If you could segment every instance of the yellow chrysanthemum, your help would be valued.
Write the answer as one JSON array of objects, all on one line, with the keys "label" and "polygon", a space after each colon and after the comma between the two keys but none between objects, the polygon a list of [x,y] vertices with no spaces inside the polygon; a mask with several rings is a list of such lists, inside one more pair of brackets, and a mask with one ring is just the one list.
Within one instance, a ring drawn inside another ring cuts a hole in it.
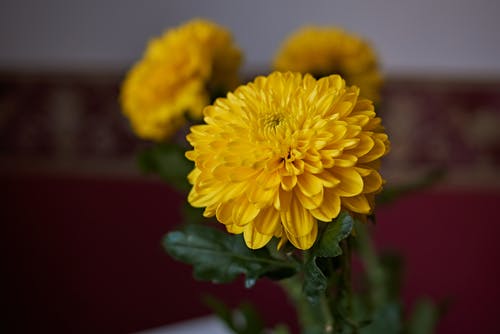
[{"label": "yellow chrysanthemum", "polygon": [[297,248],[309,249],[317,238],[318,221],[328,222],[337,217],[342,208],[355,213],[368,214],[372,211],[374,194],[380,191],[383,181],[378,171],[380,158],[389,150],[389,140],[370,100],[358,99],[359,88],[355,87],[346,87],[343,79],[336,74],[317,80],[307,74],[274,72],[267,77],[258,77],[254,82],[240,87],[204,109],[205,124],[193,126],[187,138],[194,149],[186,153],[187,158],[195,162],[195,167],[188,178],[193,186],[187,199],[194,207],[205,207],[204,216],[209,217],[215,216],[233,234],[243,233],[247,246],[254,249],[262,247],[274,236],[281,238],[281,244],[288,240]]},{"label": "yellow chrysanthemum", "polygon": [[195,19],[177,28],[169,30],[162,36],[151,41],[148,46],[143,57],[129,72],[122,86],[121,99],[123,112],[130,120],[135,133],[140,137],[159,141],[167,139],[186,122],[185,117],[186,112],[192,118],[201,120],[203,107],[210,103],[211,96],[233,89],[238,85],[238,71],[241,60],[241,52],[234,44],[230,33],[224,28],[206,20]]},{"label": "yellow chrysanthemum", "polygon": [[379,100],[380,89],[382,78],[375,53],[369,43],[354,34],[350,34],[339,28],[329,27],[306,26],[291,34],[284,42],[277,53],[274,60],[274,69],[281,71],[294,71],[313,74],[316,78],[333,74],[339,74],[345,79],[348,85],[356,85],[360,87],[362,96],[375,102]]}]

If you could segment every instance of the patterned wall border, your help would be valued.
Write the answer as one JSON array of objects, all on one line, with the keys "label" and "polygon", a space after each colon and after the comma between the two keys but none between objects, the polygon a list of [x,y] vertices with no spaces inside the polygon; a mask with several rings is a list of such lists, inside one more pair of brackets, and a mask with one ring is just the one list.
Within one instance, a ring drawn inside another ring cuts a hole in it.
[{"label": "patterned wall border", "polygon": [[[54,171],[60,173],[80,173],[105,176],[140,177],[134,161],[135,153],[147,144],[135,138],[131,132],[127,120],[121,115],[118,100],[119,87],[122,76],[118,73],[12,73],[2,72],[0,76],[0,166],[3,171]],[[377,107],[391,136],[392,151],[383,165],[389,181],[397,183],[407,179],[413,179],[435,167],[441,167],[447,169],[446,185],[451,186],[472,186],[500,188],[497,172],[500,162],[500,78],[488,80],[389,77],[384,88],[382,104]]]}]

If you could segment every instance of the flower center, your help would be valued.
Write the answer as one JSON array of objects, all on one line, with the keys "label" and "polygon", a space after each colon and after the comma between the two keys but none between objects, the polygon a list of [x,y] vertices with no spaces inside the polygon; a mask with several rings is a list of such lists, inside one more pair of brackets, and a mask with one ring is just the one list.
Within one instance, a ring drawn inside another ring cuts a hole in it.
[{"label": "flower center", "polygon": [[270,113],[264,116],[264,128],[267,130],[274,130],[282,124],[284,123],[285,119],[284,114],[281,112],[273,112],[275,113]]},{"label": "flower center", "polygon": [[287,162],[293,162],[295,160],[296,156],[297,155],[293,152],[292,148],[289,148],[284,159]]}]

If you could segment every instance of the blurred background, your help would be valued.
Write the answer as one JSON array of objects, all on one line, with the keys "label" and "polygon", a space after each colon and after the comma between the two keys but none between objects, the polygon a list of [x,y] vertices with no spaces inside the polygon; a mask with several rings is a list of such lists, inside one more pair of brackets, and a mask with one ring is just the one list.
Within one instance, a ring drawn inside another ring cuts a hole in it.
[{"label": "blurred background", "polygon": [[399,251],[405,258],[405,282],[403,286],[404,302],[411,306],[421,295],[449,305],[440,325],[438,333],[493,333],[497,331],[496,318],[500,289],[498,285],[500,253],[495,239],[500,231],[496,209],[500,203],[500,39],[497,0],[348,1],[240,1],[218,0],[209,1],[53,0],[4,0],[0,2],[0,167],[3,282],[1,299],[6,312],[5,333],[49,332],[56,333],[130,333],[210,313],[200,300],[201,295],[212,292],[234,306],[244,299],[251,299],[264,311],[267,322],[293,320],[292,310],[281,293],[265,282],[248,291],[240,281],[225,287],[192,281],[190,267],[172,261],[160,248],[161,237],[178,223],[184,198],[155,178],[141,175],[136,166],[135,154],[147,144],[135,138],[117,103],[120,84],[128,68],[140,58],[149,39],[196,16],[211,19],[229,28],[245,54],[242,75],[248,79],[267,72],[277,47],[287,35],[304,24],[336,25],[357,33],[371,41],[378,54],[386,78],[380,110],[394,146],[383,167],[389,186],[414,181],[437,167],[447,171],[442,179],[430,188],[407,195],[378,211],[377,247]]}]

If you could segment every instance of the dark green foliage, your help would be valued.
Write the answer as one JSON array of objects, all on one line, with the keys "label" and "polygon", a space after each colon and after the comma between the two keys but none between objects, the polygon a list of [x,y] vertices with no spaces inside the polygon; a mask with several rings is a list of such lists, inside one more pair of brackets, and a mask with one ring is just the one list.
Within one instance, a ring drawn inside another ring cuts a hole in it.
[{"label": "dark green foliage", "polygon": [[323,232],[319,237],[318,240],[311,249],[305,254],[304,273],[305,276],[303,290],[310,302],[316,303],[320,295],[325,293],[328,284],[326,275],[318,265],[318,257],[325,257],[332,258],[341,255],[342,253],[339,243],[350,235],[353,225],[353,218],[343,211],[335,220],[327,224]]},{"label": "dark green foliage", "polygon": [[298,269],[295,263],[272,258],[266,248],[258,250],[252,250],[247,247],[241,235],[230,235],[222,231],[202,225],[188,225],[183,231],[174,231],[167,234],[163,242],[164,247],[171,256],[179,260],[193,265],[195,279],[224,283],[232,281],[239,275],[245,275],[247,287],[252,286],[259,277],[266,276],[283,278],[294,275]]}]

